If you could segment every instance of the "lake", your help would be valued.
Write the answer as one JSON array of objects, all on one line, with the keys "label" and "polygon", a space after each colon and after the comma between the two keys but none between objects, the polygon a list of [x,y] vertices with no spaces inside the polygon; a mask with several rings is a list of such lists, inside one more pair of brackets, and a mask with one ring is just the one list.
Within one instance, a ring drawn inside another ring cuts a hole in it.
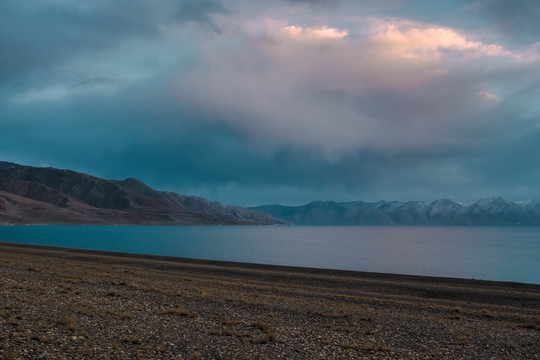
[{"label": "lake", "polygon": [[45,226],[0,226],[0,241],[133,253],[217,260],[376,272],[522,282],[540,284],[540,227],[314,227],[292,226],[117,226],[49,225]]}]

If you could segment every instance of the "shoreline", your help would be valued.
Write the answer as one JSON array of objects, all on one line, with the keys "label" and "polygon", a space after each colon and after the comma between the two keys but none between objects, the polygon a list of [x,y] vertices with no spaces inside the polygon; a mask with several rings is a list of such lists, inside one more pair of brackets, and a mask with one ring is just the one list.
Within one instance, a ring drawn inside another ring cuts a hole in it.
[{"label": "shoreline", "polygon": [[229,262],[122,253],[0,242],[0,354],[5,358],[120,358],[192,359],[243,358],[247,359],[282,358],[298,359],[393,358],[446,359],[473,358],[537,359],[540,352],[540,285],[521,283],[378,273]]},{"label": "shoreline", "polygon": [[424,275],[393,273],[374,272],[366,271],[310,267],[245,262],[192,258],[173,256],[147,254],[99,250],[66,247],[12,242],[0,241],[0,247],[4,246],[16,248],[29,249],[59,251],[65,254],[69,253],[83,256],[83,254],[109,256],[112,258],[120,258],[138,260],[144,260],[165,261],[173,263],[188,263],[201,265],[219,265],[225,267],[234,267],[239,268],[267,270],[276,270],[294,272],[302,272],[308,274],[320,274],[325,273],[333,275],[346,276],[357,276],[370,277],[376,279],[382,279],[389,278],[394,279],[424,281],[428,282],[432,281],[436,281],[467,284],[480,283],[487,283],[512,286],[537,286],[540,291],[540,284],[514,281],[489,280],[483,279]]}]

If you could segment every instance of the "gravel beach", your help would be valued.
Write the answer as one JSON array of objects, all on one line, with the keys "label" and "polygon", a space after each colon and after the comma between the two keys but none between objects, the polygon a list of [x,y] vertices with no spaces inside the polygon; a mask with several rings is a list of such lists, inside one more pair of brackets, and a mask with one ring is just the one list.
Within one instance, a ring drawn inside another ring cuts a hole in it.
[{"label": "gravel beach", "polygon": [[7,359],[540,359],[540,285],[298,268],[137,255],[4,243],[0,243],[0,358]]}]

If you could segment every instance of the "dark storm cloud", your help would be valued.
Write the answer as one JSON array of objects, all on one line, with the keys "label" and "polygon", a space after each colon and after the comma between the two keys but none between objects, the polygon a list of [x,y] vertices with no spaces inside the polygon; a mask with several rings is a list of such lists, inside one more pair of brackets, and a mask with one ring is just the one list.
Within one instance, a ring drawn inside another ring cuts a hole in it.
[{"label": "dark storm cloud", "polygon": [[122,80],[101,76],[96,76],[84,79],[70,86],[67,90],[73,91],[81,88],[99,86],[108,86],[115,85],[123,83]]},{"label": "dark storm cloud", "polygon": [[130,4],[130,16],[126,12],[125,5],[108,6],[104,8],[83,10],[75,6],[63,6],[53,3],[45,4],[41,2],[29,1],[20,2],[2,2],[0,10],[0,45],[3,54],[0,60],[0,73],[3,78],[21,75],[27,75],[27,71],[34,69],[57,65],[74,57],[82,56],[87,53],[112,46],[119,41],[131,36],[139,36],[156,32],[155,24],[144,15],[144,10],[134,2]]},{"label": "dark storm cloud", "polygon": [[284,0],[292,4],[308,4],[316,6],[333,6],[331,7],[337,6],[340,2],[340,0]]},{"label": "dark storm cloud", "polygon": [[161,1],[159,5],[144,0],[135,0],[76,2],[45,2],[30,0],[28,1],[8,1],[0,3],[0,46],[2,53],[0,60],[0,75],[4,81],[11,79],[19,81],[30,75],[32,70],[46,70],[76,58],[91,56],[100,51],[105,51],[125,42],[144,39],[150,40],[159,36],[160,28],[165,25],[188,23],[210,23],[210,14],[224,11],[223,6],[217,1],[212,0],[198,1],[194,0],[172,1]]},{"label": "dark storm cloud", "polygon": [[[157,188],[204,196],[230,203],[256,205],[263,202],[296,204],[316,199],[341,200],[415,199],[428,200],[450,193],[457,200],[467,200],[475,196],[486,196],[499,193],[501,186],[516,196],[531,197],[540,195],[532,188],[525,191],[517,185],[528,184],[527,179],[539,178],[537,150],[540,131],[481,149],[439,149],[435,151],[395,152],[363,150],[334,160],[327,159],[324,154],[290,147],[267,153],[258,152],[244,135],[232,129],[218,125],[210,126],[196,123],[197,109],[189,109],[188,104],[179,104],[183,111],[163,103],[159,111],[149,106],[151,99],[137,101],[137,95],[129,95],[124,100],[116,98],[115,103],[98,100],[67,104],[62,107],[38,107],[22,116],[4,111],[1,115],[3,119],[16,117],[16,121],[3,122],[0,134],[1,154],[12,160],[30,164],[70,168],[109,178],[124,178],[135,176]],[[35,117],[48,120],[42,125],[36,124]],[[180,125],[172,119],[177,117],[186,118]],[[233,186],[225,193],[220,193],[219,189]],[[509,123],[503,131],[510,131],[513,125]],[[516,183],[516,176],[525,180]],[[36,131],[26,131],[32,126]],[[441,185],[445,190],[441,195]]]},{"label": "dark storm cloud", "polygon": [[[356,14],[355,2],[294,0],[269,3],[161,0],[158,4],[148,1],[55,1],[0,2],[0,159],[32,165],[70,168],[108,178],[136,177],[159,189],[177,191],[242,205],[257,205],[264,202],[296,204],[317,199],[329,200],[430,199],[447,196],[460,201],[486,195],[540,198],[540,191],[528,185],[540,181],[538,169],[540,70],[534,49],[520,52],[469,35],[462,30],[407,19],[400,1],[385,2],[372,17],[368,10],[377,8],[380,2],[371,2]],[[508,9],[494,0],[480,8],[494,18]],[[523,6],[515,16],[523,21],[522,33],[529,31],[525,2],[517,2]],[[394,10],[388,17],[380,16],[389,6]],[[432,16],[429,6],[421,18]]]},{"label": "dark storm cloud", "polygon": [[497,30],[507,33],[512,36],[513,40],[519,43],[538,42],[540,38],[540,3],[535,0],[516,0],[512,1],[498,0],[485,0],[474,2],[479,9],[486,14],[488,18],[494,25]]},{"label": "dark storm cloud", "polygon": [[[158,113],[144,104],[134,105],[131,98],[127,103],[115,104],[101,101],[73,104],[60,108],[39,108],[23,117],[19,115],[15,121],[3,123],[0,138],[2,145],[1,155],[15,161],[38,166],[53,166],[73,169],[109,178],[123,178],[135,176],[157,188],[212,197],[219,188],[233,183],[238,189],[234,196],[226,195],[222,201],[258,204],[247,198],[242,198],[242,193],[253,187],[264,188],[266,192],[283,184],[298,189],[303,187],[322,189],[330,182],[341,181],[337,178],[344,174],[339,170],[344,164],[328,165],[324,159],[312,153],[287,148],[267,155],[259,154],[240,133],[218,126],[199,126],[194,122],[184,121],[179,130],[177,123],[165,121],[177,116],[189,117],[194,115],[188,110],[182,113],[174,109],[163,109]],[[151,117],[159,119],[160,128],[156,129],[144,119]],[[34,117],[47,119],[46,125],[36,125]],[[5,111],[1,115],[3,119],[13,118],[15,114]],[[279,198],[275,195],[270,198],[284,202],[287,198]],[[33,125],[35,131],[24,131]],[[128,111],[122,110],[122,106],[130,106]],[[20,151],[24,143],[24,152]]]},{"label": "dark storm cloud", "polygon": [[179,8],[173,17],[176,21],[183,22],[191,22],[200,23],[217,28],[210,15],[217,13],[226,13],[227,11],[221,2],[216,0],[193,0],[189,1],[185,1],[179,5]]}]

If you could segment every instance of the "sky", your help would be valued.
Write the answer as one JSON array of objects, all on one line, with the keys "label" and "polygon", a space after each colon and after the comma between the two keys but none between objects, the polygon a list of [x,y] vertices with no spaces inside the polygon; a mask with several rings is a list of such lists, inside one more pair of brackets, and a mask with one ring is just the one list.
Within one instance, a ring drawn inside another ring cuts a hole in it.
[{"label": "sky", "polygon": [[0,0],[0,160],[29,165],[72,169],[108,179],[135,177],[153,187],[242,206],[269,204],[299,205],[316,200],[353,201],[453,199],[467,201],[489,196],[502,196],[511,200],[540,199],[540,3],[535,0],[367,0],[361,1],[331,0],[93,0]]}]

